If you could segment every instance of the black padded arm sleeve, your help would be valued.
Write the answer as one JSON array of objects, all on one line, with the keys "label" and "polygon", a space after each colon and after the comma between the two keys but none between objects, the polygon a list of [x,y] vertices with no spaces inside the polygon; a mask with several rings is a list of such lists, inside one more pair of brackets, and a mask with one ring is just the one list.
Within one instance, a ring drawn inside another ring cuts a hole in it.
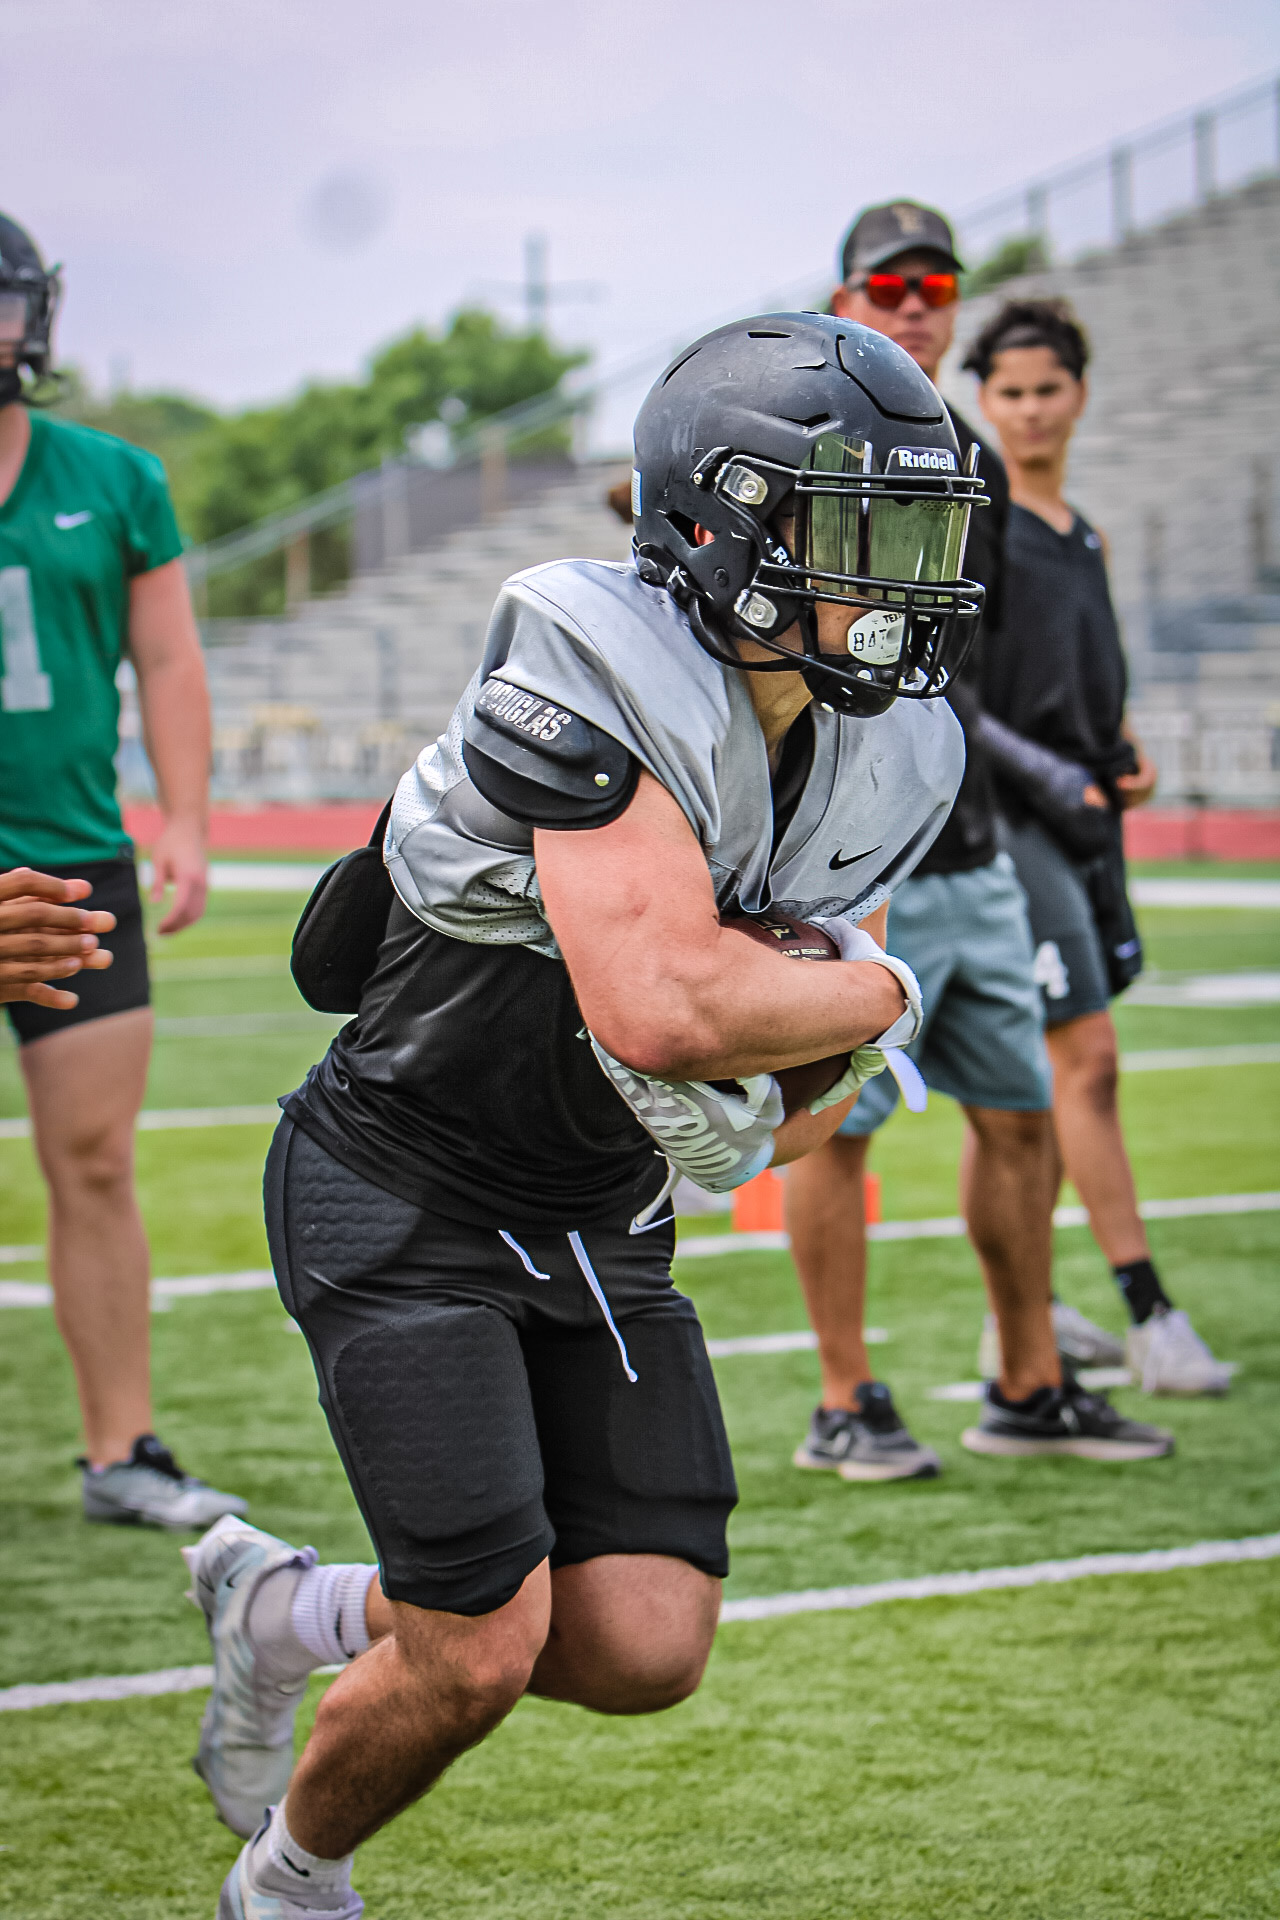
[{"label": "black padded arm sleeve", "polygon": [[1084,801],[1084,790],[1095,778],[1086,768],[1021,735],[986,712],[979,713],[974,730],[997,772],[1021,793],[1029,808],[1056,833],[1069,852],[1081,858],[1093,856],[1111,843],[1113,815],[1110,807],[1099,808]]},{"label": "black padded arm sleeve", "polygon": [[501,679],[488,679],[464,728],[463,759],[470,778],[484,799],[510,817],[532,826],[564,830],[589,829],[609,823],[626,811],[638,784],[640,763],[621,742],[562,706]]},{"label": "black padded arm sleeve", "polygon": [[1084,767],[1023,736],[983,711],[969,722],[999,771],[1033,803],[1039,801],[1056,809],[1074,810],[1084,805],[1083,793],[1094,777]]}]

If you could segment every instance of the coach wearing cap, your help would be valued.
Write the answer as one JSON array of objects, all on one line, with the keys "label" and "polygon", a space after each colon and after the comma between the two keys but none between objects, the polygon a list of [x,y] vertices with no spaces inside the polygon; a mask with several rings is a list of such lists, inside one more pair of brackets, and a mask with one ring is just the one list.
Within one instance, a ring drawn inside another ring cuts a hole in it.
[{"label": "coach wearing cap", "polygon": [[[968,767],[951,816],[935,843],[892,900],[888,947],[911,964],[922,984],[927,1024],[911,1051],[928,1085],[960,1102],[969,1125],[961,1180],[966,1220],[996,1314],[1001,1348],[987,1340],[995,1380],[979,1425],[963,1438],[980,1452],[1059,1452],[1073,1421],[1073,1383],[1064,1384],[1055,1344],[1072,1327],[1080,1340],[1108,1338],[1068,1307],[1051,1306],[1051,1216],[1058,1176],[1051,1110],[1051,1083],[1024,899],[1008,855],[998,849],[991,768],[976,739],[980,637],[969,664],[948,696],[967,733]],[[792,1248],[820,1349],[823,1397],[795,1459],[800,1466],[835,1469],[852,1482],[929,1476],[940,1470],[936,1454],[913,1439],[869,1363],[861,1329],[866,1265],[863,1182],[870,1137],[892,1111],[899,1090],[887,1072],[866,1085],[837,1137],[789,1170],[785,1189]],[[937,211],[906,200],[863,211],[845,239],[831,311],[891,337],[934,379],[953,336],[961,268],[950,226]],[[971,520],[964,570],[987,588],[984,624],[999,624],[1008,485],[1001,459],[980,443],[979,470],[993,504]],[[963,457],[978,439],[966,420],[949,409]],[[905,431],[886,420],[886,434]]]}]

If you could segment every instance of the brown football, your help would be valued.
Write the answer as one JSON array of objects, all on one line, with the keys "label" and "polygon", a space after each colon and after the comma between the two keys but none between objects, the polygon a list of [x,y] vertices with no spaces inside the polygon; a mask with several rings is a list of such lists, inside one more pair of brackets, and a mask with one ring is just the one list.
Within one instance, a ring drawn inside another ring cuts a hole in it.
[{"label": "brown football", "polygon": [[[723,925],[791,958],[808,961],[839,960],[838,944],[817,926],[776,913],[765,913],[753,916],[722,916]],[[785,1115],[790,1116],[830,1089],[847,1069],[850,1055],[845,1053],[781,1070],[774,1074],[782,1092]]]}]

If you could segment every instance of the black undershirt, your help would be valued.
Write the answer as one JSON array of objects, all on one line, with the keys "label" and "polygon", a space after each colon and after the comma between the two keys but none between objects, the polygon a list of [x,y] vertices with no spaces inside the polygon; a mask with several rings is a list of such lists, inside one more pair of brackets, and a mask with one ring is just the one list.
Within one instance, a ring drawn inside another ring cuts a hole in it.
[{"label": "black undershirt", "polygon": [[[1036,513],[1014,506],[1010,513],[1007,546],[1004,619],[1000,630],[991,636],[984,657],[983,700],[991,714],[1026,737],[1087,768],[1114,800],[1116,775],[1133,770],[1137,758],[1121,731],[1127,690],[1127,669],[1109,590],[1100,536],[1077,514],[1069,533],[1060,534]],[[1000,802],[1014,818],[1022,818],[1026,804],[1015,790],[1001,782]]]},{"label": "black undershirt", "polygon": [[[384,1190],[448,1218],[483,1227],[558,1231],[640,1210],[657,1192],[668,1168],[594,1060],[566,966],[519,945],[463,942],[427,928],[397,899],[357,1016],[337,1033],[324,1059],[283,1103],[289,1116],[342,1164]],[[775,851],[804,791],[813,762],[813,720],[807,708],[788,731],[773,784]]]},{"label": "black undershirt", "polygon": [[986,601],[979,631],[966,664],[947,698],[966,737],[966,766],[961,786],[944,827],[915,870],[917,875],[968,871],[989,864],[997,853],[995,785],[987,756],[970,731],[979,710],[984,650],[988,635],[999,627],[1003,614],[1004,545],[1009,506],[1008,480],[1001,459],[977,437],[963,417],[949,409],[960,447],[962,467],[972,444],[980,445],[979,472],[992,503],[988,508],[975,508],[971,514],[963,573],[986,587]]}]

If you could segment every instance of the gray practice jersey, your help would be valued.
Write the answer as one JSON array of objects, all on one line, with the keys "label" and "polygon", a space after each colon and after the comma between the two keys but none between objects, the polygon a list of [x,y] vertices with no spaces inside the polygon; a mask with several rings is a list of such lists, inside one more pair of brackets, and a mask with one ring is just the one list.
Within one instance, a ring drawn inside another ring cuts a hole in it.
[{"label": "gray practice jersey", "polygon": [[775,793],[746,677],[708,657],[667,593],[645,586],[630,567],[574,560],[534,569],[506,583],[493,615],[486,664],[461,701],[446,735],[425,750],[398,787],[384,847],[397,894],[357,1017],[344,1026],[285,1110],[345,1166],[416,1205],[451,1218],[511,1231],[563,1230],[597,1220],[631,1220],[666,1179],[666,1164],[595,1061],[567,971],[542,911],[531,828],[488,802],[467,773],[463,735],[490,674],[525,693],[486,695],[508,715],[526,699],[555,704],[528,724],[602,729],[604,757],[633,774],[626,751],[675,795],[704,851],[721,911],[775,909],[800,917],[872,911],[937,834],[962,775],[961,729],[942,702],[904,703],[867,722],[815,711],[810,764],[796,751],[777,775],[779,843],[772,857]]},{"label": "gray practice jersey", "polygon": [[498,811],[472,785],[462,755],[463,731],[483,682],[491,675],[570,710],[623,744],[678,801],[703,849],[721,912],[771,909],[806,919],[848,913],[863,919],[883,903],[941,831],[965,766],[962,730],[944,701],[901,701],[875,719],[842,718],[814,704],[812,770],[771,862],[774,821],[767,752],[745,675],[723,665],[701,650],[686,618],[665,590],[644,584],[631,565],[569,559],[531,569],[507,581],[494,608],[484,663],[463,696],[446,733],[424,750],[397,788],[385,843],[386,863],[401,901],[428,927],[459,940],[483,944],[520,944],[553,958],[558,950],[543,912],[529,827]]}]

